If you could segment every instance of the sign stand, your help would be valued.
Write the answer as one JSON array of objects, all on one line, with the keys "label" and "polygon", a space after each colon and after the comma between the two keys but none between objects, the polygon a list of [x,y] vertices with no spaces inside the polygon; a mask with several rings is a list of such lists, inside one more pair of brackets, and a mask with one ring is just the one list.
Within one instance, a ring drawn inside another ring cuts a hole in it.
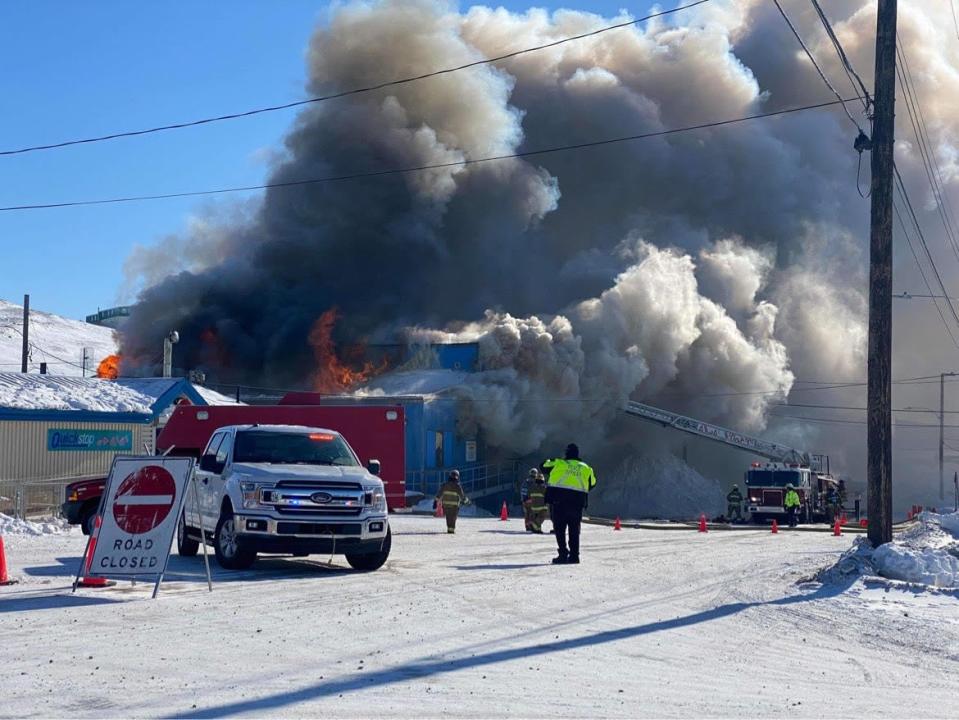
[{"label": "sign stand", "polygon": [[[128,579],[135,585],[137,578],[156,576],[152,596],[156,598],[168,566],[172,542],[186,503],[187,485],[195,482],[194,459],[184,457],[118,456],[114,459],[101,500],[98,526],[88,540],[83,562],[74,585],[75,589],[83,572],[95,578],[110,577]],[[208,560],[204,551],[208,588],[212,591]],[[198,505],[198,494],[193,483],[194,495]]]},{"label": "sign stand", "polygon": [[200,508],[198,490],[196,484],[196,473],[193,472],[191,478],[191,487],[193,491],[193,495],[197,516],[200,520],[201,530],[201,540],[200,544],[202,549],[208,585],[208,591],[212,593],[212,582],[206,542],[206,532],[202,528],[202,518],[200,512]]}]

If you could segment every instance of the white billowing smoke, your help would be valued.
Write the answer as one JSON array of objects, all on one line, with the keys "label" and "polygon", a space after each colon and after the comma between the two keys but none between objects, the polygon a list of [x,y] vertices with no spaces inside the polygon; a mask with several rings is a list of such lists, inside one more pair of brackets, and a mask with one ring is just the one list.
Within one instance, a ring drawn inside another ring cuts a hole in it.
[{"label": "white billowing smoke", "polygon": [[[597,298],[584,300],[547,319],[488,312],[485,319],[448,333],[420,329],[410,329],[410,341],[479,342],[479,372],[467,376],[457,390],[465,400],[460,422],[468,435],[480,427],[490,444],[524,455],[548,445],[556,447],[572,436],[587,445],[599,445],[609,425],[630,398],[654,398],[666,391],[686,396],[714,395],[699,412],[752,430],[764,427],[765,397],[747,394],[757,382],[774,389],[779,398],[787,396],[793,380],[784,346],[774,337],[776,308],[766,301],[738,307],[746,316],[743,328],[718,304],[699,293],[694,260],[687,254],[640,243],[633,253],[636,260]],[[754,283],[768,265],[765,257],[724,240],[715,252],[742,256],[741,275],[727,274],[722,277],[723,291],[743,297],[760,289]]]}]

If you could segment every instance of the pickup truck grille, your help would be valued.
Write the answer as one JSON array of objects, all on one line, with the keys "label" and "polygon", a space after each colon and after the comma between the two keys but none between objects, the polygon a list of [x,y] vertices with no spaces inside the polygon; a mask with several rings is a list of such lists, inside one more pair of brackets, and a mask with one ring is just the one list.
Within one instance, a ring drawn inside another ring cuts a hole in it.
[{"label": "pickup truck grille", "polygon": [[368,502],[367,495],[360,484],[308,481],[282,481],[273,488],[261,490],[260,503],[273,507],[277,513],[293,516],[305,516],[328,515],[354,517],[360,515]]},{"label": "pickup truck grille", "polygon": [[326,515],[345,516],[357,516],[361,514],[363,509],[362,507],[343,507],[311,504],[306,506],[299,506],[295,507],[276,505],[274,507],[277,512],[284,515],[297,516],[314,516],[318,514]]},{"label": "pickup truck grille", "polygon": [[331,525],[322,523],[296,522],[277,522],[277,534],[282,535],[332,535],[336,536],[347,535],[361,535],[362,530],[360,523],[352,523]]}]

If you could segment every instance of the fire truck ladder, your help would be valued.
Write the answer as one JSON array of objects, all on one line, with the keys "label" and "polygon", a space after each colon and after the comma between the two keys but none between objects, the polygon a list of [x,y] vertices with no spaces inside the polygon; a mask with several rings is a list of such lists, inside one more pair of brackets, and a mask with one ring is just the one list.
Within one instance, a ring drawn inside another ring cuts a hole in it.
[{"label": "fire truck ladder", "polygon": [[652,422],[745,451],[768,459],[774,462],[793,463],[805,467],[810,467],[810,455],[796,449],[734,431],[720,426],[708,423],[638,402],[631,401],[626,404],[625,413]]}]

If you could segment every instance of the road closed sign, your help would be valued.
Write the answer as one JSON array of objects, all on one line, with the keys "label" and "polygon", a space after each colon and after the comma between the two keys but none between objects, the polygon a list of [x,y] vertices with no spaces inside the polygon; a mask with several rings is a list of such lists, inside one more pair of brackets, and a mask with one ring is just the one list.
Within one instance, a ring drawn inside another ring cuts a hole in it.
[{"label": "road closed sign", "polygon": [[89,573],[96,576],[117,577],[153,575],[160,576],[164,570],[193,469],[194,459],[177,457],[140,457],[118,456],[114,461],[104,494],[101,525],[97,537]]}]

